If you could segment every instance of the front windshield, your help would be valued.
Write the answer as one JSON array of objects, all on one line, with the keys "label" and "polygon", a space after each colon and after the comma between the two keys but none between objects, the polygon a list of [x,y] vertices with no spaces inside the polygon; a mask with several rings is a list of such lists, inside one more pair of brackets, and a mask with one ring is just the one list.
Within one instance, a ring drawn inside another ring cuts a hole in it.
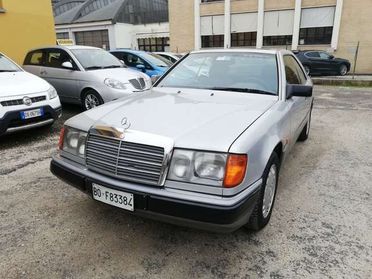
[{"label": "front windshield", "polygon": [[140,55],[151,64],[155,65],[159,67],[170,67],[171,65],[171,63],[164,58],[159,55],[152,53],[144,53]]},{"label": "front windshield", "polygon": [[108,52],[101,49],[73,49],[72,52],[76,57],[82,66],[87,70],[105,69],[110,68],[118,68],[123,66],[121,62],[118,59]]},{"label": "front windshield", "polygon": [[5,57],[4,55],[0,54],[0,72],[18,72],[22,70],[15,64]]},{"label": "front windshield", "polygon": [[188,88],[233,91],[239,92],[278,95],[278,80],[276,56],[274,54],[247,52],[213,52],[209,53],[197,53],[191,54],[178,64],[157,86],[162,87]]}]

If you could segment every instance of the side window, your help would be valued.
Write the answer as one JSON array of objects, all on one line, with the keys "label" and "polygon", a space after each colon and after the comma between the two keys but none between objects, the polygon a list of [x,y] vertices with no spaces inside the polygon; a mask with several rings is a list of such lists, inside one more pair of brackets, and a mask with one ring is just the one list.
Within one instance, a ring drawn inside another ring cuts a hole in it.
[{"label": "side window", "polygon": [[328,54],[324,52],[320,52],[319,54],[321,59],[329,60],[328,59],[330,58],[329,54]]},{"label": "side window", "polygon": [[44,52],[40,50],[31,52],[28,54],[27,55],[24,62],[24,65],[29,65],[42,66],[44,63]]},{"label": "side window", "polygon": [[288,84],[305,84],[307,79],[300,66],[296,60],[290,55],[285,55],[283,58],[284,60],[286,76],[286,80]]},{"label": "side window", "polygon": [[123,57],[125,64],[130,67],[136,67],[138,65],[143,65],[147,68],[145,69],[151,69],[151,66],[141,58],[136,55],[130,54],[124,54]]},{"label": "side window", "polygon": [[306,55],[308,58],[320,58],[320,56],[318,52],[307,52]]},{"label": "side window", "polygon": [[62,65],[65,62],[70,62],[74,65],[73,61],[69,55],[64,51],[59,49],[51,49],[47,52],[45,65],[46,67],[59,68],[63,68]]}]

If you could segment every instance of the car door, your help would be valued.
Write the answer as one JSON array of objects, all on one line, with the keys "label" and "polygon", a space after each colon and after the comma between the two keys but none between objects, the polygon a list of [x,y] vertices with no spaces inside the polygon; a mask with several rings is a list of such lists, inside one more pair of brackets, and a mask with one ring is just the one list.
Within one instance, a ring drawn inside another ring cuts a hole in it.
[{"label": "car door", "polygon": [[[64,50],[60,49],[55,49],[51,48],[46,50],[46,57],[44,66],[40,69],[40,76],[46,79],[50,83],[54,86],[62,101],[71,102],[79,96],[78,89],[78,81],[75,73],[78,69],[75,63],[68,53]],[[68,69],[63,67],[62,64],[65,62],[69,62],[73,65],[73,69]]]},{"label": "car door", "polygon": [[312,74],[313,73],[323,73],[328,70],[327,69],[326,65],[325,65],[323,60],[322,60],[318,51],[310,51],[305,53],[306,58],[310,61],[310,66]]},{"label": "car door", "polygon": [[319,52],[320,58],[322,62],[323,64],[324,62],[324,72],[329,74],[333,73],[338,72],[339,68],[338,63],[334,58],[334,57],[325,52]]},{"label": "car door", "polygon": [[[136,70],[141,71],[145,73],[151,77],[151,76],[155,74],[154,72],[154,68],[147,62],[136,54],[123,52],[123,54],[121,60],[123,60],[126,65],[131,68]],[[143,70],[139,69],[138,67],[139,65],[143,66]]]},{"label": "car door", "polygon": [[[290,116],[291,125],[292,143],[294,143],[298,136],[305,121],[311,105],[311,98],[297,97],[293,96],[287,100],[291,108]],[[285,68],[286,78],[287,84],[298,85],[302,84],[304,86],[307,82],[307,78],[300,65],[295,58],[291,55],[284,55],[283,57]]]}]

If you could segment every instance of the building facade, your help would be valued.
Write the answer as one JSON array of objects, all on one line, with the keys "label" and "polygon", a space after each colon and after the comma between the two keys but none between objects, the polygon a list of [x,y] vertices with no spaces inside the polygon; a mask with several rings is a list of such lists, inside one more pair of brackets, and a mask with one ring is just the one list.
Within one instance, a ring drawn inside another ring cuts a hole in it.
[{"label": "building facade", "polygon": [[372,73],[372,38],[369,34],[370,26],[372,26],[372,17],[369,13],[372,9],[372,0],[280,0],[189,0],[185,1],[175,0],[169,0],[170,34],[171,51],[186,52],[194,49],[209,48],[229,48],[233,47],[266,48],[285,48],[291,50],[303,50],[308,49],[325,50],[337,56],[349,59],[353,65],[356,57],[356,73]]},{"label": "building facade", "polygon": [[10,57],[18,63],[22,64],[27,51],[31,49],[42,45],[55,44],[56,38],[54,30],[54,25],[52,7],[50,0],[27,1],[21,0],[0,0],[0,51]]},{"label": "building facade", "polygon": [[169,50],[169,34],[168,11],[167,0],[61,0],[53,5],[55,20],[55,27],[57,39],[70,39],[76,44],[93,46],[108,49],[127,48],[144,50],[149,51],[165,51]]}]

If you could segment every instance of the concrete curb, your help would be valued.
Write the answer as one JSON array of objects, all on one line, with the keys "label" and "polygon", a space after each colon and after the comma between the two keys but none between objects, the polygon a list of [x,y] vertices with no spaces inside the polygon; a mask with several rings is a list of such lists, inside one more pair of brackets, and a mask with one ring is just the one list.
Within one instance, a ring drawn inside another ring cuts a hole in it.
[{"label": "concrete curb", "polygon": [[339,86],[346,86],[365,87],[372,87],[372,80],[345,79],[332,79],[316,78],[312,78],[313,83],[316,85],[320,85]]}]

